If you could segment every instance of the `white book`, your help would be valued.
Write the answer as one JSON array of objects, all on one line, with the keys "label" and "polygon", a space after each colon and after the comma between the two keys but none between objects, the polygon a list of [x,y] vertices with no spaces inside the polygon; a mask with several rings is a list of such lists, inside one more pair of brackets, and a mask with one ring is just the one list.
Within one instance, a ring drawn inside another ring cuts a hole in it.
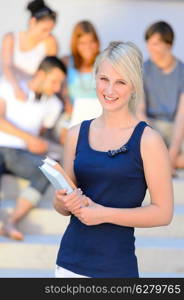
[{"label": "white book", "polygon": [[[58,164],[58,163],[51,159],[47,157],[44,161],[43,159],[43,165],[38,167],[47,178],[56,190],[57,189],[66,189],[68,194],[72,192],[73,192],[73,187],[69,183],[66,178],[66,174],[65,176],[54,167],[54,166]],[[61,171],[64,172],[64,171],[65,170]],[[61,169],[61,166],[60,167]]]}]

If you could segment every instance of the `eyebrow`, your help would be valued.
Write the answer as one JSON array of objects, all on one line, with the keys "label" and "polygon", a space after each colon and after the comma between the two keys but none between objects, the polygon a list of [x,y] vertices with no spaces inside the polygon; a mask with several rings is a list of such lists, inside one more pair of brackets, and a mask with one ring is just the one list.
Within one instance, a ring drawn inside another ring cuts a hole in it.
[{"label": "eyebrow", "polygon": [[[121,78],[115,80],[118,81],[123,81],[127,82],[125,79]],[[108,76],[103,74],[99,74],[99,76],[102,76],[108,78]]]}]

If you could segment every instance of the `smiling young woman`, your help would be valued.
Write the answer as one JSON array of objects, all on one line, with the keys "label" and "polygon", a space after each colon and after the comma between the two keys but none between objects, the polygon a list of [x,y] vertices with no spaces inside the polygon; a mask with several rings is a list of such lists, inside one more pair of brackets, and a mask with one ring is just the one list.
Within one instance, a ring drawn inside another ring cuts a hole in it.
[{"label": "smiling young woman", "polygon": [[[168,225],[171,221],[173,210],[173,195],[170,166],[168,152],[162,138],[150,127],[145,122],[138,119],[135,112],[136,103],[143,95],[142,68],[142,55],[136,45],[130,42],[112,42],[98,57],[95,63],[96,91],[103,110],[99,118],[85,121],[69,130],[65,146],[64,167],[70,177],[83,192],[76,190],[71,195],[66,195],[64,190],[57,191],[54,203],[56,210],[63,215],[71,215],[71,219],[62,239],[57,259],[56,277],[67,277],[70,270],[70,277],[84,276],[89,277],[139,277],[135,247],[134,227],[148,227]],[[150,204],[141,207],[148,187],[151,199]],[[85,197],[88,202],[88,206],[83,208],[82,203]]]}]

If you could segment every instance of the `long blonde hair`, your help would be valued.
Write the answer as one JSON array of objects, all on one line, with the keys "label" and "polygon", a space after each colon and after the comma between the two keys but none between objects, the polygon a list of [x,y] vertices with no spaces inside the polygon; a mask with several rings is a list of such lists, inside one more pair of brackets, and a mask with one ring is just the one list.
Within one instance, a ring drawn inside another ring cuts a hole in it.
[{"label": "long blonde hair", "polygon": [[141,52],[137,46],[132,42],[114,41],[109,44],[109,46],[100,53],[97,58],[94,65],[94,74],[96,75],[98,72],[99,66],[101,62],[107,59],[111,64],[115,70],[125,78],[127,82],[133,86],[134,91],[129,102],[129,108],[135,112],[138,101],[142,99],[144,95],[143,88],[142,68],[143,62],[143,57]]}]

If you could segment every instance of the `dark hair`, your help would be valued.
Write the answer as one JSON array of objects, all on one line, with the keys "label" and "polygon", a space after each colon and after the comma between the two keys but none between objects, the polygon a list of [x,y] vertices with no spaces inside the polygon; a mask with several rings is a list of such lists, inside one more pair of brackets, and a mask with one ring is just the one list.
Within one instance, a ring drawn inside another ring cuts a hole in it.
[{"label": "dark hair", "polygon": [[158,21],[160,22],[157,22],[148,27],[148,28],[145,33],[145,39],[146,41],[150,39],[152,35],[156,33],[160,34],[162,41],[163,41],[168,44],[172,45],[174,40],[174,32],[171,26],[167,23],[163,21]]},{"label": "dark hair", "polygon": [[96,31],[95,28],[92,23],[86,20],[82,21],[81,21],[76,24],[73,30],[71,40],[71,52],[74,59],[74,64],[75,68],[79,69],[82,63],[82,59],[79,53],[78,52],[77,45],[78,47],[78,39],[84,35],[87,34],[92,34],[98,46],[98,50],[97,52],[92,59],[91,64],[92,65],[93,65],[97,55],[99,54],[100,42]]},{"label": "dark hair", "polygon": [[42,61],[39,66],[38,69],[39,70],[43,70],[45,72],[50,72],[53,68],[57,68],[61,70],[65,75],[67,74],[67,70],[66,66],[60,59],[55,56],[46,56]]},{"label": "dark hair", "polygon": [[30,12],[32,17],[36,18],[37,20],[50,19],[56,22],[56,17],[57,15],[55,11],[54,11],[46,5],[45,6],[45,2],[42,0],[34,0],[30,2],[29,2],[27,6],[27,8]]}]

